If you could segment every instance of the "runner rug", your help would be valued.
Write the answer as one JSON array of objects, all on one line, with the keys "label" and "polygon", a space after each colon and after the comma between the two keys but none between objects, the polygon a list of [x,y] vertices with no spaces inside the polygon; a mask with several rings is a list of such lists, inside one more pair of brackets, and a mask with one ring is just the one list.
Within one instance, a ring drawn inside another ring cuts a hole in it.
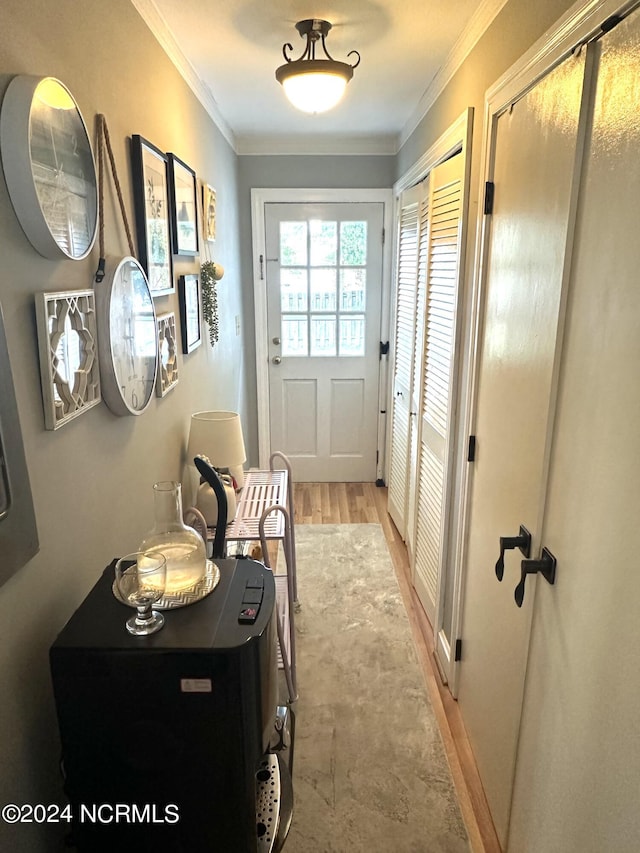
[{"label": "runner rug", "polygon": [[296,725],[293,776],[295,813],[284,853],[468,853],[469,846],[438,728],[429,700],[384,535],[380,524],[346,524],[338,525],[299,525],[296,529],[299,599],[302,607],[296,617],[299,702],[295,703]]}]

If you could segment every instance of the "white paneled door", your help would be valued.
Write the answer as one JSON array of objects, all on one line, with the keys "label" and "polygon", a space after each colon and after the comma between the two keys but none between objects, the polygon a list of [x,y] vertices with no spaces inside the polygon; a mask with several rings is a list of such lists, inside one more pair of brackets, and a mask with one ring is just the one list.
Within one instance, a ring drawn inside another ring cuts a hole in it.
[{"label": "white paneled door", "polygon": [[513,591],[520,580],[521,550],[506,550],[502,582],[496,576],[501,538],[518,537],[521,524],[532,534],[531,556],[539,556],[541,527],[563,311],[563,296],[569,269],[576,171],[579,158],[578,144],[585,60],[584,53],[565,61],[494,120],[493,149],[494,210],[489,219],[484,280],[485,302],[478,377],[475,429],[477,445],[472,479],[463,630],[463,647],[458,699],[501,846],[505,850],[531,627],[532,604],[535,581],[529,582],[521,609],[516,604]]},{"label": "white paneled door", "polygon": [[272,449],[281,450],[289,457],[296,481],[376,481],[378,434],[383,228],[383,203],[311,203],[307,204],[265,204],[270,433]]},{"label": "white paneled door", "polygon": [[640,308],[638,224],[640,220],[640,73],[640,9],[593,44],[597,74],[578,211],[553,450],[543,538],[559,562],[555,586],[537,581],[535,618],[527,680],[527,697],[520,741],[510,843],[510,850],[636,853],[640,846],[640,815],[638,810],[640,663],[638,636],[638,552],[635,534],[640,514],[640,454],[636,451],[640,417]]}]

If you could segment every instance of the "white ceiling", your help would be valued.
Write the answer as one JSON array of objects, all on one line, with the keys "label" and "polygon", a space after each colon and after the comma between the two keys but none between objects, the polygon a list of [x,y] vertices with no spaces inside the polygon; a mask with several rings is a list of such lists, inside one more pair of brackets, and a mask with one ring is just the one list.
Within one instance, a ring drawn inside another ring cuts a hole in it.
[{"label": "white ceiling", "polygon": [[[131,0],[186,79],[203,102],[238,153],[395,153],[506,0],[379,0],[173,0]],[[275,78],[275,69],[284,62],[282,47],[287,41],[293,45],[292,58],[299,58],[305,43],[294,28],[297,21],[311,17],[326,19],[334,25],[325,42],[334,59],[345,61],[349,51],[357,50],[362,56],[342,102],[328,114],[312,115],[301,113],[289,104]]]}]

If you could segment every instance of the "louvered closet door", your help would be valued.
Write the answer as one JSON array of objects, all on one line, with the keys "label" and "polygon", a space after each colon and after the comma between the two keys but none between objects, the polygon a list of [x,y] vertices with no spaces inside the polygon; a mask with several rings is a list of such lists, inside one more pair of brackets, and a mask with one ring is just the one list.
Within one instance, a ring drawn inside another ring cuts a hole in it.
[{"label": "louvered closet door", "polygon": [[409,456],[406,533],[405,539],[410,561],[414,561],[416,541],[416,526],[417,474],[419,463],[419,416],[424,349],[424,316],[427,285],[428,251],[430,228],[430,198],[429,194],[430,176],[420,186],[420,195],[418,207],[418,236],[417,285],[414,324],[414,342],[411,375],[411,384],[409,422]]},{"label": "louvered closet door", "polygon": [[420,599],[433,624],[435,615],[439,580],[445,564],[449,501],[450,437],[452,430],[453,375],[456,313],[460,273],[460,240],[463,190],[463,158],[460,153],[432,170],[429,210],[430,227],[420,246],[419,268],[425,270],[426,280],[423,326],[423,351],[419,408],[419,458],[417,462],[417,508],[415,528],[415,553],[413,567],[413,582]]},{"label": "louvered closet door", "polygon": [[394,368],[392,398],[391,445],[388,490],[388,510],[401,535],[405,538],[406,533],[410,440],[410,404],[415,342],[418,256],[418,232],[420,187],[414,187],[401,194],[398,231],[397,283],[394,341]]}]

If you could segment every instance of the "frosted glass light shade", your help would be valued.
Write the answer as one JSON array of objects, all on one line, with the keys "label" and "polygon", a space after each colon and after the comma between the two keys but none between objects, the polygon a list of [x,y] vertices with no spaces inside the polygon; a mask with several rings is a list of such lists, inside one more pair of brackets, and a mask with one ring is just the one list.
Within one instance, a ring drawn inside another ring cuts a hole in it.
[{"label": "frosted glass light shade", "polygon": [[197,455],[207,456],[213,468],[234,468],[242,465],[246,460],[246,454],[239,413],[224,411],[204,411],[192,414],[188,447],[188,457],[190,461]]},{"label": "frosted glass light shade", "polygon": [[[288,99],[296,108],[308,113],[322,113],[334,107],[341,99],[345,91],[346,85],[352,78],[354,69],[360,62],[360,54],[355,50],[348,52],[347,57],[353,56],[358,57],[353,64],[337,61],[327,51],[325,40],[333,25],[329,21],[315,17],[299,21],[295,26],[300,36],[306,40],[304,51],[298,59],[292,60],[288,54],[294,49],[290,43],[283,44],[283,56],[287,62],[276,69],[275,76],[284,89]],[[317,53],[324,53],[324,59]]]},{"label": "frosted glass light shade", "polygon": [[342,98],[346,88],[347,80],[343,75],[324,72],[310,72],[297,74],[284,79],[282,84],[286,95],[290,102],[299,110],[310,113],[322,113],[334,107]]}]

